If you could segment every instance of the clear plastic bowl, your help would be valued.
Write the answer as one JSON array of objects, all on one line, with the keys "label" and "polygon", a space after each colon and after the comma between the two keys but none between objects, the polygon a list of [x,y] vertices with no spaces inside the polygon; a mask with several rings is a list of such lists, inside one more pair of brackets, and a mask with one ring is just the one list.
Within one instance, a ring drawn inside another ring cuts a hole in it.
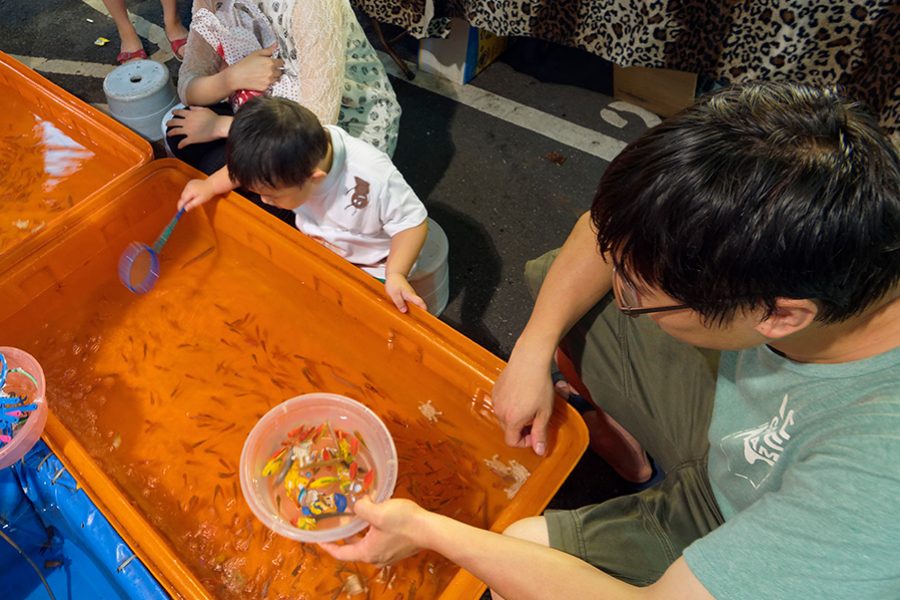
[{"label": "clear plastic bowl", "polygon": [[[0,346],[0,352],[6,358],[8,369],[4,390],[9,394],[17,396],[27,396],[29,402],[37,403],[37,409],[31,412],[23,425],[15,431],[11,441],[0,448],[0,469],[8,467],[20,459],[31,449],[41,436],[47,420],[48,410],[45,398],[45,383],[43,370],[38,362],[28,353],[16,348]],[[24,374],[12,371],[17,368],[22,369],[34,377],[36,383]]]},{"label": "clear plastic bowl", "polygon": [[359,532],[368,525],[359,518],[351,517],[348,522],[337,527],[309,530],[298,529],[279,513],[269,485],[269,478],[262,476],[262,469],[291,431],[300,426],[317,426],[326,421],[336,430],[340,429],[349,432],[358,431],[364,439],[376,471],[375,487],[368,493],[377,503],[387,499],[393,494],[397,478],[398,459],[396,449],[389,431],[377,415],[364,405],[344,396],[328,393],[311,393],[292,398],[274,407],[260,419],[250,432],[243,447],[240,462],[240,477],[242,492],[251,510],[260,521],[279,535],[302,542],[328,542],[346,538]]}]

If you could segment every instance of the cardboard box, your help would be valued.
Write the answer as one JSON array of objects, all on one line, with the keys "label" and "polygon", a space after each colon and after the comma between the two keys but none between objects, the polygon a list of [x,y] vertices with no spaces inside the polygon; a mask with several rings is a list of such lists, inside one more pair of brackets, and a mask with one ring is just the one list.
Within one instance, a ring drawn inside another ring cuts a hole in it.
[{"label": "cardboard box", "polygon": [[697,79],[696,74],[676,70],[640,67],[621,67],[614,64],[613,79],[614,97],[644,108],[664,118],[676,114],[694,102]]},{"label": "cardboard box", "polygon": [[460,84],[467,83],[486,67],[496,60],[507,47],[507,39],[473,27],[462,19],[453,19],[450,34],[447,39],[431,38],[425,39],[420,42],[418,61],[419,69],[442,77]]}]

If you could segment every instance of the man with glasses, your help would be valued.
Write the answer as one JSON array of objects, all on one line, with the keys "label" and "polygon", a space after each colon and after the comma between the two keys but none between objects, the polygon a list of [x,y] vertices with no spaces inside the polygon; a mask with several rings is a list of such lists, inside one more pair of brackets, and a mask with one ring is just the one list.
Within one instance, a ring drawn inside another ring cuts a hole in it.
[{"label": "man with glasses", "polygon": [[357,510],[373,527],[358,544],[325,548],[339,558],[386,563],[422,548],[438,551],[478,576],[506,598],[900,598],[900,402],[900,159],[869,113],[832,90],[771,83],[735,87],[705,99],[632,142],[604,171],[591,211],[579,220],[562,248],[528,264],[525,275],[538,294],[532,315],[494,389],[493,403],[509,444],[548,453],[546,429],[553,402],[551,364],[561,345],[593,399],[638,444],[629,468],[640,473],[645,449],[666,474],[662,482],[642,492],[573,511],[554,511],[513,524],[502,537],[426,512],[408,501],[357,504]]}]

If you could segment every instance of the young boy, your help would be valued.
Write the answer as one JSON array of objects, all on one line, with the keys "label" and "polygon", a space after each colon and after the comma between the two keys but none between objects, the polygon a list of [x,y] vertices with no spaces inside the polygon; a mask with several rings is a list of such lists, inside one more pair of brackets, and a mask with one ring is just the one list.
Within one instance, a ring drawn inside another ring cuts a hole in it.
[{"label": "young boy", "polygon": [[407,312],[407,301],[425,309],[425,304],[406,280],[427,237],[427,210],[385,153],[333,126],[322,126],[312,112],[293,101],[281,98],[259,97],[247,103],[237,114],[229,131],[225,166],[206,179],[188,181],[177,205],[189,210],[240,186],[259,195],[263,203],[295,212],[297,228],[370,274],[384,281],[387,294],[401,312]]}]

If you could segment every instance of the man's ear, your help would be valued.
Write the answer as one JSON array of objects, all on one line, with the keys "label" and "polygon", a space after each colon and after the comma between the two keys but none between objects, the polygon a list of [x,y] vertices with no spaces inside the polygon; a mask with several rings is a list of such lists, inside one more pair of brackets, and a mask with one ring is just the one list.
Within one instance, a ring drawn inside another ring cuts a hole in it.
[{"label": "man's ear", "polygon": [[314,184],[318,184],[322,182],[326,178],[328,174],[322,169],[316,168],[310,176],[309,181]]},{"label": "man's ear", "polygon": [[813,322],[818,312],[818,307],[812,300],[804,299],[777,298],[774,313],[754,326],[758,333],[772,340],[780,339],[804,329]]}]

